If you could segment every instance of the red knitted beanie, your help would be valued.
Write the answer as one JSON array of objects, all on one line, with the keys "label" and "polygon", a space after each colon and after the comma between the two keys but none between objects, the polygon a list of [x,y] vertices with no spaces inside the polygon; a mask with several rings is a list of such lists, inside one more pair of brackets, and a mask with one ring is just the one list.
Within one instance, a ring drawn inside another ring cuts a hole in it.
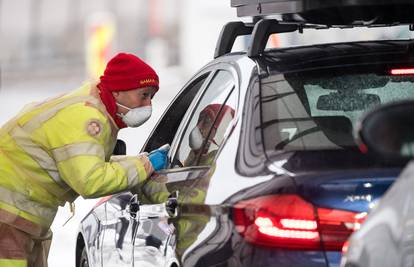
[{"label": "red knitted beanie", "polygon": [[100,90],[100,97],[108,112],[117,124],[119,128],[125,128],[126,126],[116,114],[117,108],[115,100],[111,92],[114,91],[119,91],[135,89],[150,86],[152,86],[158,89],[159,85],[159,80],[155,71],[147,64],[137,57],[131,54],[120,53],[109,61],[103,74],[100,78],[100,83],[97,85]]},{"label": "red knitted beanie", "polygon": [[[218,129],[226,113],[230,113],[231,117],[233,118],[235,114],[235,113],[234,109],[227,105],[222,106],[221,104],[211,104],[207,106],[200,112],[200,114],[198,120],[199,123],[203,118],[203,116],[205,116],[209,117],[210,121],[212,122],[216,119],[215,123],[214,124],[214,128]],[[221,112],[217,118],[217,116],[220,111],[222,111]]]},{"label": "red knitted beanie", "polygon": [[159,78],[155,71],[147,64],[133,54],[119,53],[109,61],[103,74],[100,78],[100,80],[102,87],[110,91],[121,91],[134,89],[151,86],[158,88],[159,86]]}]

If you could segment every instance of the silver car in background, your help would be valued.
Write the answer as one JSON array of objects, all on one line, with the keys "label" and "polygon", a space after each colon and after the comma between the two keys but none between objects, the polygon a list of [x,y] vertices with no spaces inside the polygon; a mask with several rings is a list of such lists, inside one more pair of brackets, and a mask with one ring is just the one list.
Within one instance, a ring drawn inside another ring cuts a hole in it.
[{"label": "silver car in background", "polygon": [[[359,231],[355,232],[345,246],[341,264],[342,267],[381,267],[414,266],[414,162],[411,161],[370,214]],[[414,159],[414,101],[403,101],[385,105],[367,114],[361,123],[359,133],[360,142],[367,152],[377,155],[380,160],[390,162],[404,162]],[[409,69],[407,69],[407,75],[412,75]]]}]

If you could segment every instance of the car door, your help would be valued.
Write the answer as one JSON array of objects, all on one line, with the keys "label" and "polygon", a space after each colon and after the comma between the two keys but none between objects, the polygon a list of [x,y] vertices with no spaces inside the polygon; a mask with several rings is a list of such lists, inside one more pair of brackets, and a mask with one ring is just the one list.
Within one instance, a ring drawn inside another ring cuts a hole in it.
[{"label": "car door", "polygon": [[[141,202],[138,217],[132,225],[135,232],[134,237],[133,260],[135,265],[156,266],[170,265],[173,263],[178,263],[175,252],[176,238],[176,233],[175,228],[169,220],[170,216],[166,213],[164,203],[159,204],[155,204],[142,193],[139,197]],[[194,101],[205,88],[212,76],[211,70],[204,70],[195,76],[184,88],[172,102],[154,129],[146,143],[143,150],[149,152],[165,144],[172,144],[174,139],[187,112],[195,103]],[[156,174],[150,179],[157,180],[169,179],[171,184],[181,184],[186,181],[179,176],[172,174],[167,176]],[[174,192],[171,188],[169,192]]]},{"label": "car door", "polygon": [[174,245],[171,240],[175,233],[174,226],[167,221],[170,216],[166,210],[164,202],[159,204],[148,204],[140,205],[139,211],[136,218],[132,224],[132,229],[134,229],[133,254],[133,262],[134,266],[170,266],[165,264],[172,261],[171,260],[176,263],[174,255],[168,255]]},{"label": "car door", "polygon": [[[140,266],[163,266],[167,260],[165,256],[167,252],[167,247],[175,230],[168,222],[168,213],[166,212],[164,203],[156,204],[148,204],[140,205],[137,195],[129,192],[124,192],[113,196],[106,202],[106,217],[103,223],[103,229],[104,233],[102,249],[102,262],[104,267],[109,266],[134,266],[134,264]],[[135,251],[134,247],[140,248]]]},{"label": "car door", "polygon": [[[197,235],[206,224],[206,217],[200,216],[197,209],[203,201],[205,196],[204,186],[208,185],[208,178],[214,170],[212,164],[224,137],[228,132],[228,127],[234,119],[236,108],[237,97],[235,72],[225,67],[219,67],[214,70],[207,80],[203,90],[198,95],[188,109],[174,136],[170,153],[170,167],[166,170],[160,171],[157,178],[162,177],[166,183],[169,192],[178,192],[179,198],[178,217],[170,219],[176,230],[176,252],[178,257],[182,256],[187,248],[197,239]],[[201,180],[205,181],[202,186],[193,187]]]},{"label": "car door", "polygon": [[124,192],[113,196],[106,202],[106,217],[102,224],[104,233],[103,237],[102,252],[102,266],[106,267],[111,266],[132,266],[132,251],[134,232],[134,225],[135,217],[130,214],[130,205],[133,199],[133,195],[129,192]]}]

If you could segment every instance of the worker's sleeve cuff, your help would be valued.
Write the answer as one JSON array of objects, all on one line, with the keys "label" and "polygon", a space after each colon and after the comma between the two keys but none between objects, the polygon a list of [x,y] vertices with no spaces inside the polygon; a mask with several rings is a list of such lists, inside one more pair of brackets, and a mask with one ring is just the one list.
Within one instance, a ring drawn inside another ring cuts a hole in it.
[{"label": "worker's sleeve cuff", "polygon": [[144,168],[146,174],[145,177],[148,178],[151,176],[154,171],[154,169],[148,157],[148,154],[146,153],[142,153],[137,156],[143,167],[143,170]]},{"label": "worker's sleeve cuff", "polygon": [[127,188],[130,189],[146,181],[148,177],[150,177],[154,170],[151,163],[146,155],[140,155],[136,156],[112,156],[111,159],[112,162],[116,162],[122,166],[125,171],[127,178]]}]

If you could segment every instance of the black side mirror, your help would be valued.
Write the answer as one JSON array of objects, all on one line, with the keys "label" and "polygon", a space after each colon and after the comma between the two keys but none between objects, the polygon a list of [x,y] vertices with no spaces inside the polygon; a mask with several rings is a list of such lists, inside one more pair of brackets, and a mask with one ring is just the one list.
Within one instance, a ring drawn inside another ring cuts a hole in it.
[{"label": "black side mirror", "polygon": [[131,217],[136,218],[138,213],[140,209],[140,203],[139,203],[137,194],[134,194],[131,198],[129,202],[129,212]]},{"label": "black side mirror", "polygon": [[122,140],[118,139],[115,146],[113,153],[113,155],[126,155],[126,143]]},{"label": "black side mirror", "polygon": [[381,158],[391,160],[403,160],[414,159],[414,100],[394,102],[376,108],[364,116],[357,127],[358,133],[358,141],[368,152],[381,157]]},{"label": "black side mirror", "polygon": [[169,195],[168,199],[165,203],[166,210],[168,214],[171,218],[177,217],[178,213],[178,201],[179,191],[175,191]]}]

